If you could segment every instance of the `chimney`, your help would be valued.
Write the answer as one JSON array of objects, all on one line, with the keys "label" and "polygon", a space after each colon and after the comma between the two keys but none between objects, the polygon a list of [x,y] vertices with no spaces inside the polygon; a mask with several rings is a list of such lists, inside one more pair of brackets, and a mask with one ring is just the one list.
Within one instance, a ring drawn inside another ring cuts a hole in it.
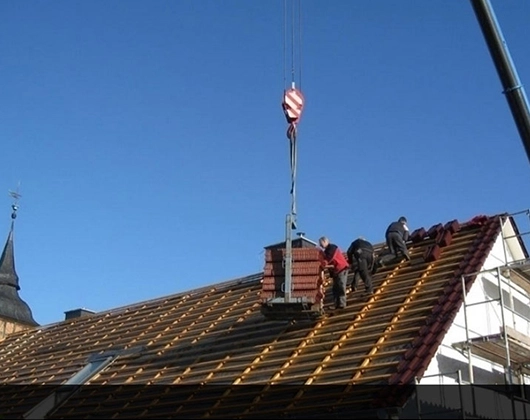
[{"label": "chimney", "polygon": [[72,310],[66,311],[65,312],[65,320],[67,320],[77,318],[87,317],[91,315],[95,314],[95,312],[84,308],[80,308]]}]

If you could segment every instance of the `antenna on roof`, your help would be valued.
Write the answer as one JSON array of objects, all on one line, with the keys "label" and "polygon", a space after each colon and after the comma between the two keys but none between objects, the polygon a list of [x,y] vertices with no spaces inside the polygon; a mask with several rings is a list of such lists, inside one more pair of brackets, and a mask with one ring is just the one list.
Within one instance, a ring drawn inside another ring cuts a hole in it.
[{"label": "antenna on roof", "polygon": [[17,215],[16,213],[19,207],[18,202],[18,201],[22,196],[19,192],[20,186],[20,182],[19,180],[16,191],[8,190],[9,191],[9,195],[14,199],[14,201],[11,206],[13,211],[11,215],[12,220],[16,219]]}]

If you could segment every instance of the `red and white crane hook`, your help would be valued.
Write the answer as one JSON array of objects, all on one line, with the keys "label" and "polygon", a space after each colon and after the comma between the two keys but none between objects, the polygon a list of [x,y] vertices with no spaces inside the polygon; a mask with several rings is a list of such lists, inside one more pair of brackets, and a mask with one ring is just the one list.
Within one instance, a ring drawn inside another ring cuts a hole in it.
[{"label": "red and white crane hook", "polygon": [[293,86],[289,89],[284,92],[284,96],[282,104],[282,107],[288,123],[287,135],[288,139],[293,140],[296,138],[297,125],[300,119],[303,110],[304,104],[304,97],[301,91],[295,88],[293,83]]}]

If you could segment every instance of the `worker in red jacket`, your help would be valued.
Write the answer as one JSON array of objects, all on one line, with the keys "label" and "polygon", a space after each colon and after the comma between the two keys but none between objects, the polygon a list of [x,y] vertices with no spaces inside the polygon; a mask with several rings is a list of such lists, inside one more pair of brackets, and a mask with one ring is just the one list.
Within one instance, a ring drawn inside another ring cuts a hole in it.
[{"label": "worker in red jacket", "polygon": [[323,250],[324,257],[331,276],[333,280],[333,286],[332,290],[336,309],[341,309],[346,307],[347,303],[346,295],[347,279],[349,264],[342,252],[337,245],[331,243],[327,237],[324,236],[319,239],[319,243]]}]

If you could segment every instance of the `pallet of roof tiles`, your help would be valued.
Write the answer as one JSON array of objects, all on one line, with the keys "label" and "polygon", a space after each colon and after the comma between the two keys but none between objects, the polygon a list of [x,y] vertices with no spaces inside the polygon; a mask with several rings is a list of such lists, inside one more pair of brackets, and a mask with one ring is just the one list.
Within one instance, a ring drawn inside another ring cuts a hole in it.
[{"label": "pallet of roof tiles", "polygon": [[[316,261],[311,262],[307,261],[296,262],[295,260],[292,267],[292,276],[318,276],[322,270],[320,262]],[[270,263],[266,265],[264,271],[264,276],[268,277],[275,276],[285,276],[285,267],[280,263]]]},{"label": "pallet of roof tiles", "polygon": [[[291,251],[292,261],[323,261],[323,256],[322,251],[316,248],[292,248]],[[265,262],[277,262],[282,263],[285,259],[287,249],[269,249],[265,251]]]},{"label": "pallet of roof tiles", "polygon": [[[323,285],[323,278],[321,274],[308,276],[292,276],[291,281],[291,296],[294,293],[309,296],[317,292],[322,293]],[[276,297],[284,297],[285,293],[285,276],[268,276],[263,279],[261,295],[261,299],[268,299]]]},{"label": "pallet of roof tiles", "polygon": [[[297,283],[302,284],[309,282],[313,284],[321,280],[321,276],[322,270],[319,266],[309,269],[304,268],[300,269],[294,265],[291,276],[291,282],[293,285]],[[267,288],[271,288],[274,286],[275,290],[276,288],[281,287],[285,280],[285,270],[280,273],[269,273],[265,272],[263,279],[263,285],[267,285]]]},{"label": "pallet of roof tiles", "polygon": [[[321,250],[313,249],[296,248],[292,250],[292,266],[291,291],[318,291],[322,284],[322,277],[323,263]],[[286,249],[266,250],[266,261],[264,269],[264,275],[262,283],[262,292],[261,297],[266,300],[272,298],[284,296],[285,286],[285,270],[284,261]]]}]

